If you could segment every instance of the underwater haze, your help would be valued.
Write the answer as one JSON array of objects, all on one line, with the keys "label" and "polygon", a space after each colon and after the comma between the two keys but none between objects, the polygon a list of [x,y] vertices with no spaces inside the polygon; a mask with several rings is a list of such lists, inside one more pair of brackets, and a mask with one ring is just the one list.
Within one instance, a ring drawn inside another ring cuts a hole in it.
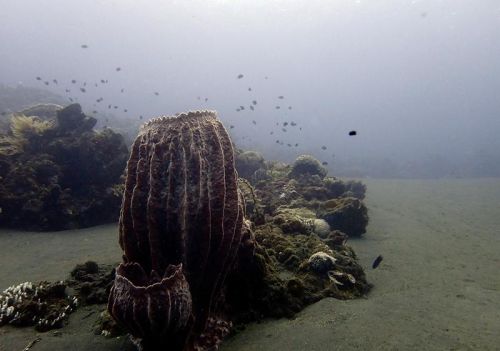
[{"label": "underwater haze", "polygon": [[500,0],[0,0],[0,351],[194,351],[211,351],[500,350]]},{"label": "underwater haze", "polygon": [[[0,83],[43,88],[81,103],[85,111],[103,119],[110,112],[134,127],[154,116],[196,109],[216,109],[230,132],[239,146],[258,150],[267,157],[290,161],[303,152],[313,154],[338,175],[365,177],[463,177],[500,176],[500,100],[497,95],[500,88],[500,4],[494,1],[146,1],[3,1],[0,16]],[[283,123],[294,121],[298,126],[283,129]],[[354,138],[347,135],[352,129],[359,133]]]}]

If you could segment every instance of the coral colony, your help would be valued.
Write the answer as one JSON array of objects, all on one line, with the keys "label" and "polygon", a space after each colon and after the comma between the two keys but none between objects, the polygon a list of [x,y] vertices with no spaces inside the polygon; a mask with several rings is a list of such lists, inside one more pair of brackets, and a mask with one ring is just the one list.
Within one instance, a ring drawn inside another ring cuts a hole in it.
[{"label": "coral colony", "polygon": [[16,286],[12,286],[4,290],[0,295],[0,326],[7,324],[18,326],[35,326],[36,330],[43,331],[62,327],[67,319],[69,314],[78,306],[78,298],[65,295],[65,284],[61,281],[56,283],[41,282],[37,284],[30,282],[25,282]]}]

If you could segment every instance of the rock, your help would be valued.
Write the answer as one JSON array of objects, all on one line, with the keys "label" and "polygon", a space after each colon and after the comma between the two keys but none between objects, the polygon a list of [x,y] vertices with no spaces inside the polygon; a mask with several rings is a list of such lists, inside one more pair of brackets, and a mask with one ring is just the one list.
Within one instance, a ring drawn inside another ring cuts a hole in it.
[{"label": "rock", "polygon": [[239,176],[248,179],[246,180],[251,180],[255,172],[260,169],[264,169],[265,165],[263,156],[259,152],[253,151],[245,151],[237,154],[235,161],[235,165]]},{"label": "rock", "polygon": [[324,168],[321,164],[317,159],[312,156],[308,155],[300,155],[295,161],[292,166],[289,176],[292,178],[299,179],[305,175],[310,175],[308,176],[316,175],[323,179],[327,175],[328,171],[325,167]]},{"label": "rock", "polygon": [[358,237],[365,233],[368,222],[367,208],[366,207],[361,200],[353,197],[348,197],[344,198],[332,199],[322,203],[317,211],[318,217],[327,221],[332,230],[339,230],[351,237]]}]

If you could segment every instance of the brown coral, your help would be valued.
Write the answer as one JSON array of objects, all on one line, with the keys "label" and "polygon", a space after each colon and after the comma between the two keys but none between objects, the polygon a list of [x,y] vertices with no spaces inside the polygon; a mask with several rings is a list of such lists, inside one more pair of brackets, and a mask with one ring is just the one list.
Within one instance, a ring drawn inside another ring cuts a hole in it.
[{"label": "brown coral", "polygon": [[224,282],[236,259],[243,236],[243,200],[238,190],[231,139],[213,111],[195,111],[172,117],[161,117],[144,124],[133,146],[127,168],[127,175],[120,219],[120,244],[124,252],[124,262],[118,267],[116,280],[110,294],[108,308],[112,316],[137,338],[144,349],[168,345],[169,350],[207,349],[215,347],[228,330],[228,324],[222,316]]}]

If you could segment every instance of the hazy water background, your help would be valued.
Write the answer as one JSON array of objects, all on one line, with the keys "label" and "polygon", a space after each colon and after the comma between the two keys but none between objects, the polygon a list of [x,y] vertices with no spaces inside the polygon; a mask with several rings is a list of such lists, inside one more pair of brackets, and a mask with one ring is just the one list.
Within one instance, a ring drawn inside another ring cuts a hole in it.
[{"label": "hazy water background", "polygon": [[[142,120],[137,119],[201,108],[216,109],[227,126],[234,125],[233,136],[238,145],[262,151],[267,157],[291,160],[298,154],[311,153],[327,163],[335,175],[393,177],[460,177],[500,175],[500,100],[497,95],[500,90],[500,4],[496,1],[443,0],[439,1],[262,1],[122,1],[1,0],[0,27],[0,83],[43,87],[81,102],[87,112],[95,111],[98,118],[111,111],[119,119],[130,119],[131,137]],[[284,121],[296,121],[298,126],[281,129]],[[346,135],[351,128],[359,131],[356,139]],[[254,99],[258,101],[254,112],[248,109]],[[243,111],[234,111],[241,105],[247,108]],[[85,94],[79,90],[87,82]]]}]

